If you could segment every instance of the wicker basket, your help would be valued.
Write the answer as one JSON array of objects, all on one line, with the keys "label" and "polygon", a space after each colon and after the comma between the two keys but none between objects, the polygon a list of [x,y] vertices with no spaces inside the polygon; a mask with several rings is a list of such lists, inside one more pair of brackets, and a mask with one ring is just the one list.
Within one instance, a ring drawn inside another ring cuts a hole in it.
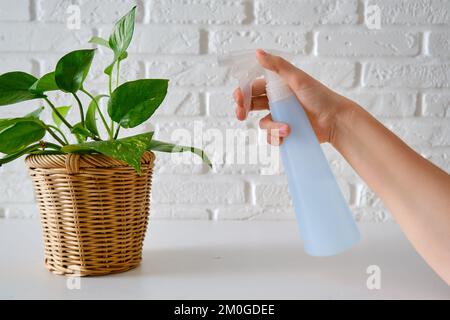
[{"label": "wicker basket", "polygon": [[141,262],[143,244],[148,222],[152,171],[155,158],[154,153],[146,152],[142,158],[142,174],[138,175],[133,169],[124,163],[99,154],[89,155],[32,155],[25,158],[35,187],[36,197],[39,206],[45,247],[45,265],[53,273],[67,275],[94,276],[122,272],[137,266]]}]

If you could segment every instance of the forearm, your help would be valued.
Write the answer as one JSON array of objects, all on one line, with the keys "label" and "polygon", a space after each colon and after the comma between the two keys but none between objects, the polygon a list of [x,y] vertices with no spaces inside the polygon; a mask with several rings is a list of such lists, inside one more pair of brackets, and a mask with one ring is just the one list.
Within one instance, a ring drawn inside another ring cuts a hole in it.
[{"label": "forearm", "polygon": [[337,116],[335,130],[332,143],[368,185],[383,201],[402,228],[406,235],[418,251],[424,258],[446,282],[450,284],[450,176],[419,155],[368,113],[356,104],[348,101]]},{"label": "forearm", "polygon": [[[276,73],[287,82],[305,109],[307,113],[319,142],[331,142],[369,186],[383,201],[414,246],[428,263],[446,282],[450,285],[450,179],[449,175],[421,157],[358,105],[332,91],[313,78],[283,59],[258,50],[256,56],[261,66]],[[251,110],[269,109],[268,98],[260,96],[265,92],[265,81],[260,81],[253,84],[252,92],[253,96]],[[270,114],[260,120],[260,127],[269,130],[277,130],[286,124],[274,122]],[[242,121],[246,116],[241,90],[234,95],[237,103],[236,115]],[[269,140],[270,143],[281,143],[284,136]]]}]

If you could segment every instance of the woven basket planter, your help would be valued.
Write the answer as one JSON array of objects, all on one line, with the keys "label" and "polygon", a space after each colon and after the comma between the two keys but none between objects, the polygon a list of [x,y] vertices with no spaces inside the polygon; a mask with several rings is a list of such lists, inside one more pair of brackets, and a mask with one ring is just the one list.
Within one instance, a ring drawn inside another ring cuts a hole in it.
[{"label": "woven basket planter", "polygon": [[124,163],[99,154],[85,155],[29,155],[26,160],[35,188],[36,198],[39,206],[45,249],[45,265],[53,273],[64,275],[94,276],[122,272],[137,266],[141,262],[143,242],[148,224],[152,171],[155,158],[154,153],[146,152],[142,158],[142,174],[138,175],[135,170]]}]

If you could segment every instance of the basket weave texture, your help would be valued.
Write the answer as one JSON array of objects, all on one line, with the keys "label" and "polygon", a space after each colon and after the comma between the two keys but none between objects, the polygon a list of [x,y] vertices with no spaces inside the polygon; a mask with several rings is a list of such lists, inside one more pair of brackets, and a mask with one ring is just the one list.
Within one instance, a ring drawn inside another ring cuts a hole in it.
[{"label": "basket weave texture", "polygon": [[141,261],[143,243],[148,223],[152,172],[155,158],[153,152],[146,152],[142,158],[142,174],[138,175],[135,170],[123,162],[99,154],[83,155],[72,154],[62,155],[29,155],[26,160],[35,188],[36,199],[39,205],[45,251],[45,265],[53,273],[65,275],[94,276],[126,271],[138,265]]}]

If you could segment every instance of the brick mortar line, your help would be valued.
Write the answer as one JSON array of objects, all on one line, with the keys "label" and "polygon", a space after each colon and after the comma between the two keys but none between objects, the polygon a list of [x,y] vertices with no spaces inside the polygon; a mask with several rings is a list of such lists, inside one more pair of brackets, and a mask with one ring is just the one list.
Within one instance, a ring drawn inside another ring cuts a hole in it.
[{"label": "brick mortar line", "polygon": [[[449,32],[449,25],[391,25],[383,27],[379,30],[371,30],[363,24],[359,25],[315,25],[311,26],[303,25],[274,25],[264,24],[256,25],[234,24],[236,25],[227,24],[221,25],[188,23],[190,24],[172,23],[168,23],[164,24],[160,23],[136,23],[137,28],[146,27],[156,27],[163,28],[172,27],[178,29],[203,29],[209,32],[226,31],[260,31],[265,32],[290,31],[288,32],[297,31],[300,33],[315,31],[320,32],[334,32],[338,33],[345,32],[377,33],[392,32],[399,32],[407,30],[408,33],[414,33],[427,31],[434,32]],[[64,22],[35,20],[25,21],[18,21],[0,20],[0,24],[11,25],[28,25],[37,26],[42,25],[57,26],[61,27],[67,25]],[[114,23],[83,23],[82,21],[80,30],[98,28],[99,29],[113,28]],[[79,30],[67,30],[70,32]]]},{"label": "brick mortar line", "polygon": [[[418,55],[414,56],[408,55],[377,55],[373,56],[361,55],[351,56],[341,55],[337,56],[329,55],[321,55],[317,56],[310,53],[308,54],[296,54],[294,62],[297,63],[320,62],[329,63],[367,63],[374,62],[381,63],[400,62],[403,64],[417,63],[444,64],[450,63],[450,54],[448,57],[424,55]],[[180,53],[178,54],[170,53],[133,52],[129,54],[129,62],[133,59],[146,63],[196,63],[194,62],[210,63],[217,67],[216,59],[217,53],[199,54],[186,54]],[[17,55],[23,56],[24,58],[46,60],[56,59],[62,54],[67,53],[67,51],[4,51],[0,50],[0,55],[6,55],[6,57],[17,57]],[[86,44],[86,48],[92,45]]]}]

